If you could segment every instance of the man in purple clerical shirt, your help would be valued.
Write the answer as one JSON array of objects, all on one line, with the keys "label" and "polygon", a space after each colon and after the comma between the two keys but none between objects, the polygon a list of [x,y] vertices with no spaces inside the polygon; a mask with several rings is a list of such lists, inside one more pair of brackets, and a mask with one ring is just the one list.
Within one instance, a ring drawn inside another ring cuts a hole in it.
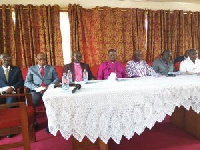
[{"label": "man in purple clerical shirt", "polygon": [[137,77],[150,76],[153,74],[155,74],[155,72],[152,67],[149,66],[146,62],[146,61],[141,60],[142,56],[142,52],[140,50],[136,50],[135,52],[134,50],[133,56],[133,60],[129,61],[126,66],[126,72],[128,76],[129,77],[133,78]]},{"label": "man in purple clerical shirt", "polygon": [[116,61],[117,54],[115,49],[110,49],[108,52],[109,57],[109,61],[104,62],[100,65],[98,73],[98,75],[97,79],[100,80],[104,80],[108,79],[109,75],[113,72],[115,72],[117,76],[117,78],[126,78],[127,76],[125,70],[123,66],[120,62]]}]

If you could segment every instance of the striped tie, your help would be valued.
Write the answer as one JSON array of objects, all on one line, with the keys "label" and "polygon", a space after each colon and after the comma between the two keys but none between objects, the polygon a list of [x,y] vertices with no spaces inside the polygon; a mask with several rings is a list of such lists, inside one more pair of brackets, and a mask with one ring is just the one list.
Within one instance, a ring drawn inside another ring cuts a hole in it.
[{"label": "striped tie", "polygon": [[8,75],[9,71],[8,68],[5,68],[5,73],[4,71],[5,75],[7,81],[8,83]]}]

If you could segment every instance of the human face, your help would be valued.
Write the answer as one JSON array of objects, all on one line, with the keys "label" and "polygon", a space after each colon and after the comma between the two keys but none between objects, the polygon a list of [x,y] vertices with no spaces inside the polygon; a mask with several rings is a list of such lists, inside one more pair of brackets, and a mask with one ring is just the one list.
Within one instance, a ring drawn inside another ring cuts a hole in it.
[{"label": "human face", "polygon": [[79,52],[75,52],[73,58],[75,63],[80,63],[82,59],[82,54],[78,51]]},{"label": "human face", "polygon": [[2,54],[1,57],[2,65],[7,68],[11,63],[11,58],[9,54]]},{"label": "human face", "polygon": [[192,61],[195,62],[195,61],[198,57],[198,52],[195,50],[191,50],[193,51],[189,52],[189,56]]},{"label": "human face", "polygon": [[113,62],[116,61],[117,53],[114,51],[110,51],[108,55],[109,55],[109,60]]},{"label": "human face", "polygon": [[162,60],[166,62],[169,62],[170,61],[172,56],[171,53],[172,52],[165,52],[162,57]]},{"label": "human face", "polygon": [[40,66],[42,66],[46,65],[46,55],[44,54],[38,54],[37,57],[37,61]]},{"label": "human face", "polygon": [[138,50],[134,52],[134,61],[140,61],[142,57],[142,52]]}]

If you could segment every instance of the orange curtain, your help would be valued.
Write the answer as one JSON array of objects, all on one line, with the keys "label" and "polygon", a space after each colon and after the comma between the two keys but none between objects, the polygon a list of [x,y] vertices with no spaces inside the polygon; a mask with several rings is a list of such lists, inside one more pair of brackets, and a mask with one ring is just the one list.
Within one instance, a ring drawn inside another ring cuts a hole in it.
[{"label": "orange curtain", "polygon": [[52,6],[34,6],[30,5],[26,6],[20,5],[15,5],[16,21],[16,25],[15,36],[16,46],[17,62],[18,66],[23,67],[28,67],[35,64],[35,60],[37,52],[42,52],[46,53],[47,57],[47,60],[48,64],[58,66],[63,66],[62,44],[61,31],[60,33],[59,7],[58,5]]},{"label": "orange curtain", "polygon": [[11,6],[2,5],[0,11],[0,43],[0,54],[3,53],[9,53],[12,57],[12,64],[15,65],[16,65],[16,56],[14,52],[15,52],[15,48],[14,33],[14,23],[12,17],[12,11]]},{"label": "orange curtain", "polygon": [[152,11],[154,10],[149,10],[148,13],[148,20],[147,41],[147,59],[148,61],[152,61],[157,57],[159,56],[161,52],[165,49],[169,49],[172,53],[173,58],[184,54],[185,50],[192,48],[194,48],[200,51],[200,13],[198,12],[184,12],[181,10],[176,10],[172,12],[164,10]]},{"label": "orange curtain", "polygon": [[146,40],[145,17],[145,10],[139,9],[125,9],[117,8],[101,7],[103,8],[98,7],[91,9],[85,9],[78,5],[71,5],[71,3],[68,7],[69,13],[70,26],[71,36],[71,51],[80,50],[83,55],[83,61],[87,63],[91,66],[100,64],[103,61],[108,60],[108,50],[111,48],[117,49],[118,61],[125,62],[133,58],[132,57],[133,51],[139,49],[143,51],[146,56]]}]

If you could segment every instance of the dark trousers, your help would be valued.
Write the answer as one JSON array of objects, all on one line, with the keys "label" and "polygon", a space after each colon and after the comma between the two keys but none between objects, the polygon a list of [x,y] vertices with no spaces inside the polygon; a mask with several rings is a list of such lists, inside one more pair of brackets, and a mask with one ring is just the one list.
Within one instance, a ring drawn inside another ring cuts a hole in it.
[{"label": "dark trousers", "polygon": [[42,98],[43,94],[42,94],[38,92],[32,91],[30,92],[32,95],[32,101],[34,109],[34,120],[36,123],[36,105],[37,107],[39,102]]}]

